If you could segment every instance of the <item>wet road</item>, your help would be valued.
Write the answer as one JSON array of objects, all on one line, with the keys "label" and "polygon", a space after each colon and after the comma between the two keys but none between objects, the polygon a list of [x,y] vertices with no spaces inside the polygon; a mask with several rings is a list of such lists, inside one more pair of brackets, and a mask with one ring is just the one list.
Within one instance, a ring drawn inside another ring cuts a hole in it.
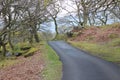
[{"label": "wet road", "polygon": [[120,68],[117,66],[111,63],[98,58],[90,55],[85,52],[84,52],[79,49],[75,48],[63,41],[51,41],[47,43],[57,52],[57,53],[60,57],[61,62],[62,60],[63,66],[63,73],[62,80],[120,80]]}]

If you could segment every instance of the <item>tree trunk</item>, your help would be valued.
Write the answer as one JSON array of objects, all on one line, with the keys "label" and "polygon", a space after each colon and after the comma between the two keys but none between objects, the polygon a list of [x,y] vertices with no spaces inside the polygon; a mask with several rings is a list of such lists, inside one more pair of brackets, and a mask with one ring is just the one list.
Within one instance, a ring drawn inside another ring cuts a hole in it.
[{"label": "tree trunk", "polygon": [[58,27],[57,23],[56,18],[53,18],[55,26],[55,29],[56,33],[55,37],[56,39],[59,33],[58,32]]},{"label": "tree trunk", "polygon": [[14,50],[14,47],[11,41],[11,32],[9,32],[8,37],[8,42],[12,50]]},{"label": "tree trunk", "polygon": [[86,5],[84,0],[81,0],[81,3],[83,4],[81,4],[84,10],[83,11],[83,26],[85,27],[87,25],[88,17],[88,13]]},{"label": "tree trunk", "polygon": [[85,27],[87,24],[88,19],[88,15],[86,11],[84,13],[84,22],[83,26]]},{"label": "tree trunk", "polygon": [[37,31],[35,31],[34,34],[34,38],[37,43],[39,43],[40,42],[39,37]]},{"label": "tree trunk", "polygon": [[2,48],[2,54],[5,58],[6,54],[6,50],[7,52],[6,48],[6,44],[8,44],[4,42],[6,35],[7,34],[3,35],[2,39],[0,36],[0,48]]},{"label": "tree trunk", "polygon": [[3,49],[2,51],[4,58],[6,55],[6,44],[4,44],[2,45]]},{"label": "tree trunk", "polygon": [[30,44],[34,43],[33,42],[33,35],[30,31],[30,36],[28,38]]},{"label": "tree trunk", "polygon": [[39,43],[40,42],[39,37],[37,32],[36,25],[32,28],[32,32],[34,32],[30,34],[33,34],[33,38],[35,39],[35,42]]}]

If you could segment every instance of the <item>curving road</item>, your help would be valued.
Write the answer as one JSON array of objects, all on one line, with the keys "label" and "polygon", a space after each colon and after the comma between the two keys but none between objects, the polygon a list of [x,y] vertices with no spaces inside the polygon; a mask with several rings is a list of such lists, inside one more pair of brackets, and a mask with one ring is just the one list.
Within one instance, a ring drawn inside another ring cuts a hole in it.
[{"label": "curving road", "polygon": [[61,62],[62,60],[63,66],[63,73],[62,80],[120,80],[120,68],[117,66],[111,63],[98,58],[90,55],[85,52],[84,52],[79,49],[75,48],[63,41],[51,41],[47,43],[58,53],[58,54],[60,57]]}]

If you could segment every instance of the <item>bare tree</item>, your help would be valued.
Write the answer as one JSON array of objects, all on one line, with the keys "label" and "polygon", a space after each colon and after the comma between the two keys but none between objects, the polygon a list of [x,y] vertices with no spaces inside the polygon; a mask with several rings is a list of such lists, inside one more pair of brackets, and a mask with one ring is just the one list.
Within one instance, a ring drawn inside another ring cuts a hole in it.
[{"label": "bare tree", "polygon": [[[95,20],[98,19],[102,22],[100,23],[104,23],[104,25],[107,23],[109,16],[111,13],[111,11],[114,15],[118,16],[119,14],[120,13],[116,14],[117,11],[119,11],[119,6],[118,8],[119,0],[71,0],[72,4],[77,6],[75,7],[71,6],[73,5],[66,4],[73,9],[73,10],[75,10],[70,12],[70,11],[66,9],[65,10],[69,12],[67,13],[70,13],[77,23],[79,27],[80,26],[85,26],[89,24],[91,25],[95,25],[97,21]],[[75,18],[74,14],[73,16],[72,13],[77,15],[76,16]],[[118,9],[115,9],[116,8]]]},{"label": "bare tree", "polygon": [[1,0],[0,3],[0,20],[4,23],[1,23],[0,40],[0,47],[3,47],[3,53],[5,57],[6,49],[6,44],[9,43],[11,48],[13,49],[11,50],[14,50],[14,46],[12,41],[12,37],[16,36],[18,36],[13,33],[20,31],[18,32],[22,34],[23,34],[23,31],[29,33],[25,33],[29,35],[30,33],[30,36],[29,36],[31,40],[35,39],[36,42],[39,42],[39,38],[37,32],[38,31],[40,27],[39,25],[46,21],[48,19],[48,15],[47,8],[50,4],[51,1],[47,1],[47,2],[46,4],[44,0]]},{"label": "bare tree", "polygon": [[57,37],[59,33],[58,32],[58,27],[57,18],[59,11],[60,13],[59,1],[58,0],[54,0],[53,3],[52,2],[49,8],[48,6],[48,10],[47,10],[54,23],[55,27],[56,34],[55,39]]}]

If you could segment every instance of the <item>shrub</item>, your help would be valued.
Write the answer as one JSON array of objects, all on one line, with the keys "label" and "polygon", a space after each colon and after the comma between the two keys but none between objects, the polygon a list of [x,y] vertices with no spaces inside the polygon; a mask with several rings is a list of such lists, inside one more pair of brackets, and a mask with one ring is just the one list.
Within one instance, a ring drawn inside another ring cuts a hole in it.
[{"label": "shrub", "polygon": [[55,40],[67,40],[67,36],[64,34],[59,34],[56,38]]},{"label": "shrub", "polygon": [[73,36],[73,34],[74,33],[70,32],[65,33],[67,34],[67,38],[68,36],[69,38]]}]

